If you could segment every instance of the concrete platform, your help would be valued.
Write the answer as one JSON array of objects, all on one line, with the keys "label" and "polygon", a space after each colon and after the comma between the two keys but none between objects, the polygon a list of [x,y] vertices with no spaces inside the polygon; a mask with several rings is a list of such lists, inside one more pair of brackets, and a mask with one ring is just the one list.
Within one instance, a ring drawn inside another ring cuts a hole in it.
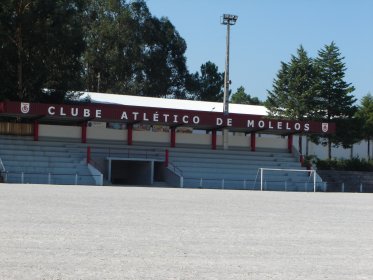
[{"label": "concrete platform", "polygon": [[162,188],[34,185],[0,184],[0,279],[183,279],[282,279],[373,279],[373,195],[352,193],[303,193],[184,189]]}]

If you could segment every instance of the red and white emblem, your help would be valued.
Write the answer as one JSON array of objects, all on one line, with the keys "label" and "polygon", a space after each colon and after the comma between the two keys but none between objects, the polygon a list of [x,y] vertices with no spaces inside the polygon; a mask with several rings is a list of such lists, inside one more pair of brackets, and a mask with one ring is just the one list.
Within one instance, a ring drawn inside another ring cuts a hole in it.
[{"label": "red and white emblem", "polygon": [[29,112],[30,108],[30,103],[21,103],[21,112],[25,114],[27,114]]},{"label": "red and white emblem", "polygon": [[328,123],[322,123],[322,130],[324,133],[328,132]]}]

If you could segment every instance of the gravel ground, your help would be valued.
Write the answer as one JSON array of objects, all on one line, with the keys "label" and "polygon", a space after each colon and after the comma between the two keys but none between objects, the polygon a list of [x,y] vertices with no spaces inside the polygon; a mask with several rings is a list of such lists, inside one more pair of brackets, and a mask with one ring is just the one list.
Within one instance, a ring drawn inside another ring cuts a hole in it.
[{"label": "gravel ground", "polygon": [[125,187],[64,186],[0,184],[0,279],[201,279],[373,279],[373,195],[353,193],[299,193],[158,188]]}]

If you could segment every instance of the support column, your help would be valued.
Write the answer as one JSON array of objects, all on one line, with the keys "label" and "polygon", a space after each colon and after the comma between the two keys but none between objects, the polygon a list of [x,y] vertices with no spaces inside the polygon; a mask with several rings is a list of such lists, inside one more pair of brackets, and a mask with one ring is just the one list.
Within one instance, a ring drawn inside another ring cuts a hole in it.
[{"label": "support column", "polygon": [[176,145],[176,127],[171,127],[171,137],[170,142],[172,143],[170,143],[172,148],[174,148]]},{"label": "support column", "polygon": [[300,156],[300,160],[299,158],[301,164],[303,165],[304,164],[304,160],[302,148],[302,137],[300,134],[298,137],[298,147]]},{"label": "support column", "polygon": [[256,150],[256,134],[255,132],[251,132],[250,137],[250,143],[251,151],[255,152]]},{"label": "support column", "polygon": [[34,121],[34,136],[33,134],[34,138],[34,141],[38,141],[39,133],[39,123],[38,121]]},{"label": "support column", "polygon": [[229,130],[226,128],[225,127],[222,131],[223,145],[223,149],[226,150],[229,148]]},{"label": "support column", "polygon": [[88,142],[87,141],[87,121],[86,121],[84,122],[83,122],[81,126],[82,130],[81,142],[84,143]]},{"label": "support column", "polygon": [[213,129],[212,132],[211,140],[212,140],[211,144],[211,148],[212,150],[216,150],[217,144],[216,146],[217,138],[217,133],[216,129]]},{"label": "support column", "polygon": [[291,134],[289,135],[288,136],[288,149],[289,153],[292,153],[293,139],[293,135]]},{"label": "support column", "polygon": [[127,143],[128,145],[132,145],[133,141],[133,125],[132,123],[128,123],[127,126]]}]

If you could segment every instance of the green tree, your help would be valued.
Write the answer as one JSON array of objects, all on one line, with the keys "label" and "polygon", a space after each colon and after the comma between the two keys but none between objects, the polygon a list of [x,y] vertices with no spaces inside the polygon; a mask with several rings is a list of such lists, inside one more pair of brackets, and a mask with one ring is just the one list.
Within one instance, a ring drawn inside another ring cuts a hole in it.
[{"label": "green tree", "polygon": [[144,0],[127,1],[114,0],[110,1],[100,0],[94,0],[87,11],[86,37],[87,47],[84,57],[86,89],[93,91],[110,92],[114,93],[162,97],[185,97],[185,87],[187,72],[185,54],[186,44],[170,21],[166,18],[159,19],[152,16]]},{"label": "green tree", "polygon": [[[356,111],[356,107],[354,104],[356,100],[352,94],[355,88],[344,80],[346,67],[338,47],[337,47],[333,41],[330,45],[326,45],[318,52],[318,56],[315,60],[315,65],[318,75],[317,92],[316,96],[317,102],[315,106],[319,119],[331,122],[343,123],[343,120],[349,119],[353,117]],[[329,160],[331,157],[331,147],[333,143],[335,146],[342,145],[346,147],[351,145],[351,135],[341,132],[336,134],[327,136],[328,154]],[[354,139],[358,139],[358,137],[353,137]]]},{"label": "green tree", "polygon": [[214,101],[219,102],[223,101],[223,94],[224,74],[218,72],[218,67],[212,62],[209,61],[204,64],[202,64],[200,70],[200,74],[197,72],[189,76],[189,81],[188,85],[189,92],[192,97],[192,99],[206,101]]},{"label": "green tree", "polygon": [[256,97],[251,97],[250,94],[246,94],[245,92],[245,88],[242,86],[237,89],[237,91],[231,97],[231,103],[236,104],[245,104],[256,105],[260,105],[263,103]]},{"label": "green tree", "polygon": [[313,64],[313,60],[309,58],[306,52],[301,45],[297,50],[297,56],[292,55],[290,63],[281,62],[281,68],[278,73],[276,78],[273,83],[273,91],[268,91],[268,97],[266,103],[265,103],[272,117],[282,117],[301,120],[311,118],[315,114],[314,110],[315,98],[314,100],[317,77],[317,73]]},{"label": "green tree", "polygon": [[0,98],[5,98],[13,100],[44,101],[63,102],[67,90],[81,90],[81,67],[80,58],[84,49],[83,32],[81,23],[84,6],[84,0],[49,1],[39,0],[5,0],[0,3],[0,58],[2,65],[0,72],[2,78],[0,84]]},{"label": "green tree", "polygon": [[370,93],[368,94],[362,98],[361,104],[358,109],[356,116],[361,121],[362,125],[362,138],[366,140],[367,142],[367,152],[368,160],[372,159],[371,158],[371,154],[370,141],[372,140],[373,136],[373,97]]}]

